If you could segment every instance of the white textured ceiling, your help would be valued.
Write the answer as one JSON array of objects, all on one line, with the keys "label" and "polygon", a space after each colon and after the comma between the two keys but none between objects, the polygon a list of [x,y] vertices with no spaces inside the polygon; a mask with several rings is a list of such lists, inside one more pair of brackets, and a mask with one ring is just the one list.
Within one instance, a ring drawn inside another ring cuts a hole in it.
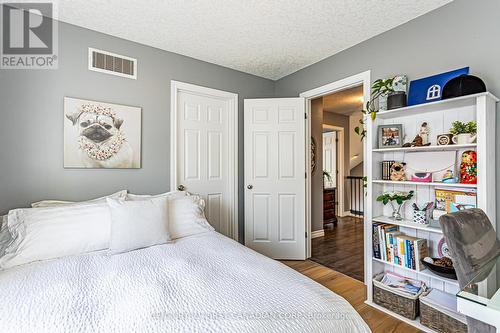
[{"label": "white textured ceiling", "polygon": [[243,0],[99,0],[57,0],[59,20],[66,22],[162,49],[271,79],[278,79],[426,13],[447,3],[452,0]]}]

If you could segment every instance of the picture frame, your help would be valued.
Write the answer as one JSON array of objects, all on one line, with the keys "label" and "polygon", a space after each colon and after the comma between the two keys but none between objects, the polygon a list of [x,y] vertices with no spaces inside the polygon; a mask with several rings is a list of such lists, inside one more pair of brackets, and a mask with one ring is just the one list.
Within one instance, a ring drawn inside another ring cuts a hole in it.
[{"label": "picture frame", "polygon": [[385,125],[378,125],[378,147],[381,149],[386,149],[397,148],[402,147],[404,138],[403,131],[403,124],[389,124]]}]

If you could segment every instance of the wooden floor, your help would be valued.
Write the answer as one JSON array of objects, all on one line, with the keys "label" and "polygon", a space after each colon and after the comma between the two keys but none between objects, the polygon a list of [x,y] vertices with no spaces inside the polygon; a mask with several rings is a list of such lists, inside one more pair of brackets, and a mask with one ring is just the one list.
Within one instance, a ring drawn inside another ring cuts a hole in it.
[{"label": "wooden floor", "polygon": [[338,224],[329,229],[324,229],[325,233],[324,237],[319,237],[312,239],[312,253],[311,260],[361,281],[364,279],[364,258],[363,247],[364,241],[363,230],[364,228],[363,219],[351,217],[338,217]]},{"label": "wooden floor", "polygon": [[414,327],[398,320],[380,311],[375,309],[364,303],[366,299],[366,286],[361,282],[343,274],[309,260],[305,261],[283,261],[283,263],[323,285],[344,298],[350,303],[361,316],[369,326],[373,333],[415,333],[421,331]]}]

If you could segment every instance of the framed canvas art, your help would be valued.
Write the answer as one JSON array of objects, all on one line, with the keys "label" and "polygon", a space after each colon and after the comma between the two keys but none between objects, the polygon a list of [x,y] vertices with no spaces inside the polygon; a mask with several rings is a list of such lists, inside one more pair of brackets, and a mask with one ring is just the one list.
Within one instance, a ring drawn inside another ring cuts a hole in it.
[{"label": "framed canvas art", "polygon": [[65,97],[64,102],[64,168],[141,168],[141,132],[142,112],[141,108]]}]

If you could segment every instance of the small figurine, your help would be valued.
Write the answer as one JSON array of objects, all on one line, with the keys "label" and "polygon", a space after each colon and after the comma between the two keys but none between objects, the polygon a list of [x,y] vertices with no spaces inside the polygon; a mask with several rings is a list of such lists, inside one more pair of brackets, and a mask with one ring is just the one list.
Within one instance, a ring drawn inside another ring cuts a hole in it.
[{"label": "small figurine", "polygon": [[430,144],[428,139],[430,130],[429,130],[427,122],[423,122],[420,129],[419,134],[422,140],[422,146],[426,146],[426,145]]},{"label": "small figurine", "polygon": [[477,152],[471,150],[463,152],[460,167],[460,183],[475,184],[477,183]]},{"label": "small figurine", "polygon": [[412,142],[410,144],[409,142],[404,144],[403,147],[417,147],[428,146],[432,143],[428,142],[424,144],[423,138],[419,135],[421,134],[417,134]]},{"label": "small figurine", "polygon": [[393,162],[391,166],[390,171],[390,180],[395,181],[406,181],[405,168],[406,163]]},{"label": "small figurine", "polygon": [[441,181],[447,183],[456,183],[457,181],[458,180],[454,177],[454,173],[453,170],[446,170],[445,173],[444,173]]}]

